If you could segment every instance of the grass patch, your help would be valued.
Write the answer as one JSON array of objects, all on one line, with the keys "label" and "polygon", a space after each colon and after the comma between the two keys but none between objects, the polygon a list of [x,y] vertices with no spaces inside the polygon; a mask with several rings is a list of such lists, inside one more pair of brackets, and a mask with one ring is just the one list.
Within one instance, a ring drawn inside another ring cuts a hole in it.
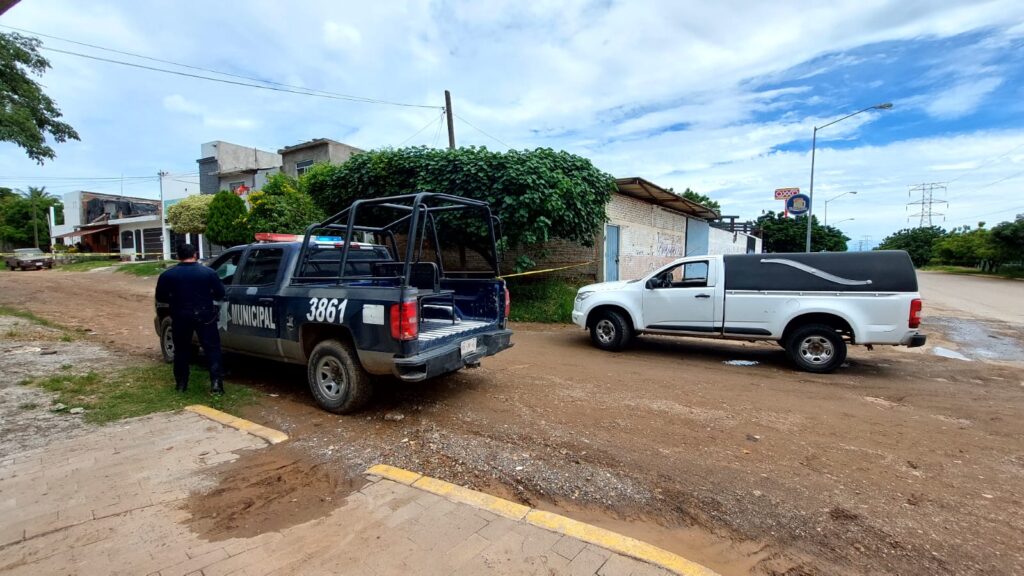
[{"label": "grass patch", "polygon": [[81,407],[85,409],[84,417],[86,421],[99,424],[159,412],[176,410],[192,404],[204,404],[223,411],[230,412],[254,400],[255,392],[248,388],[228,383],[224,386],[227,392],[224,396],[214,396],[209,393],[209,385],[207,371],[193,369],[189,391],[183,394],[175,392],[172,366],[163,364],[149,364],[130,367],[108,374],[90,373],[78,375],[60,374],[34,381],[36,385],[57,394],[56,402],[64,404],[70,408]]},{"label": "grass patch", "polygon": [[995,276],[1010,279],[1024,279],[1024,267],[1016,266],[1002,266],[998,272],[986,271],[977,268],[947,265],[928,265],[921,268],[921,270],[966,275],[974,275]]},{"label": "grass patch", "polygon": [[40,317],[28,311],[1,305],[0,306],[0,315],[16,317],[29,321],[33,323],[51,328],[60,329],[64,328],[50,321]]},{"label": "grass patch", "polygon": [[142,277],[156,276],[177,262],[173,261],[155,261],[153,262],[146,262],[120,265],[115,271]]},{"label": "grass patch", "polygon": [[105,260],[87,260],[62,264],[57,267],[58,270],[70,272],[80,272],[87,271],[99,268],[107,267],[116,265],[118,262],[114,260],[103,259]]},{"label": "grass patch", "polygon": [[575,298],[578,288],[590,282],[580,280],[553,278],[549,279],[528,281],[522,280],[518,281],[512,280],[508,282],[511,301],[510,320],[521,322],[570,323]]}]

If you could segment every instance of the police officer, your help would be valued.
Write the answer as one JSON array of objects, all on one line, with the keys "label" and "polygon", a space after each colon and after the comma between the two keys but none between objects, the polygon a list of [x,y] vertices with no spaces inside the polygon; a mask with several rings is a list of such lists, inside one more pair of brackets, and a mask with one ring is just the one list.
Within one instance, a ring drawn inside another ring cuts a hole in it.
[{"label": "police officer", "polygon": [[223,299],[226,291],[215,271],[197,262],[196,249],[190,244],[183,244],[177,249],[179,264],[163,272],[159,277],[156,288],[156,301],[170,304],[174,350],[173,368],[177,391],[185,393],[188,384],[193,333],[197,334],[200,343],[208,359],[212,394],[224,394],[220,339],[217,324],[219,310],[214,301]]}]

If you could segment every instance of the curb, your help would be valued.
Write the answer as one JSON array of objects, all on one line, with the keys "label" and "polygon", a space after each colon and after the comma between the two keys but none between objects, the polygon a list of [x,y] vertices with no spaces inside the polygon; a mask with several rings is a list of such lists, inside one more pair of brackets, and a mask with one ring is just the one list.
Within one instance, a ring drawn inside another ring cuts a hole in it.
[{"label": "curb", "polygon": [[521,520],[538,527],[574,538],[641,561],[658,566],[682,576],[719,576],[715,571],[668,551],[642,541],[556,514],[540,510],[403,469],[383,464],[377,464],[366,470],[366,474],[377,476],[435,494],[455,502],[469,505],[517,521]]},{"label": "curb", "polygon": [[222,424],[261,438],[273,445],[286,441],[289,437],[285,433],[265,427],[245,419],[239,418],[204,405],[191,405],[185,407],[184,410],[192,412]]}]

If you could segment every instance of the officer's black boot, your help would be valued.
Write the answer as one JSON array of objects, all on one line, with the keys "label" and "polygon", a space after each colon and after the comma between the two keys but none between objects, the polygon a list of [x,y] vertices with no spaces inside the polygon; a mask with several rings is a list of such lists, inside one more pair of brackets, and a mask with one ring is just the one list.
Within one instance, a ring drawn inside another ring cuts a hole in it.
[{"label": "officer's black boot", "polygon": [[183,382],[179,381],[180,382],[176,382],[175,390],[178,392],[183,393],[187,391],[187,382]]},{"label": "officer's black boot", "polygon": [[223,380],[221,378],[217,378],[212,380],[211,387],[211,393],[217,395],[222,395],[225,393],[224,390]]}]

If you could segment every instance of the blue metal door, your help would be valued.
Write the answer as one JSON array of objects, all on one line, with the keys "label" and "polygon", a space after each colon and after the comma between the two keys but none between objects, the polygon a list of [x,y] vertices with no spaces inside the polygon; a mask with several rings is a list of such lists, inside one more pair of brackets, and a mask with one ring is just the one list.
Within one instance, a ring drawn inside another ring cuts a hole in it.
[{"label": "blue metal door", "polygon": [[687,220],[685,254],[687,257],[705,255],[709,253],[709,225],[706,221],[689,218]]},{"label": "blue metal door", "polygon": [[619,280],[619,226],[613,225],[606,225],[606,231],[605,254],[605,281],[615,281]]}]

